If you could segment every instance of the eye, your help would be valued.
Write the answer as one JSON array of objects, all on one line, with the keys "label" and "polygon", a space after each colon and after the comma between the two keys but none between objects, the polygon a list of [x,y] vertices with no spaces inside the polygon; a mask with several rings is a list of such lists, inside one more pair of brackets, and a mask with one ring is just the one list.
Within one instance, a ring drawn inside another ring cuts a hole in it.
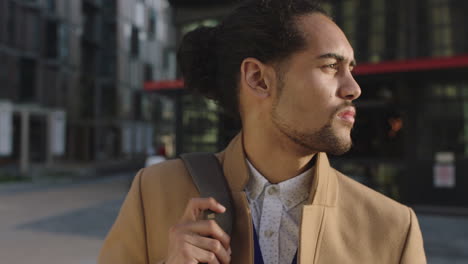
[{"label": "eye", "polygon": [[335,63],[323,65],[322,68],[323,69],[329,71],[337,72],[339,69],[339,63],[336,63],[335,61]]}]

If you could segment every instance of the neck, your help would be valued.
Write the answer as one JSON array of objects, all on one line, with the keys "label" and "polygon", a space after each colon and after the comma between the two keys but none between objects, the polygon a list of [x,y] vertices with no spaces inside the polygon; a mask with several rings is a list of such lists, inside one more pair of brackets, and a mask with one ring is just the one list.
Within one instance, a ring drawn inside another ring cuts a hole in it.
[{"label": "neck", "polygon": [[309,167],[310,162],[316,153],[311,153],[306,151],[288,138],[283,135],[268,135],[268,133],[262,133],[260,129],[254,129],[252,130],[244,129],[243,134],[243,141],[244,149],[249,160],[256,169],[270,182],[274,184],[290,179],[306,171]]}]

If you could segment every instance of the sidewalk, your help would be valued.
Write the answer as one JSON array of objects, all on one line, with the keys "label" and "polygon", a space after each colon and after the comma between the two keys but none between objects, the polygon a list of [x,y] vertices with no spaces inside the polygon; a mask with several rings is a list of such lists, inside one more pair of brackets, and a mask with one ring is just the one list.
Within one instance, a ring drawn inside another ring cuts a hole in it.
[{"label": "sidewalk", "polygon": [[[130,173],[78,183],[40,184],[22,183],[18,184],[0,185],[0,263],[11,264],[95,264],[103,240],[114,221],[123,200],[128,190],[134,174]],[[419,213],[418,217],[425,241],[425,246],[429,264],[449,264],[468,263],[468,216],[443,216]]]},{"label": "sidewalk", "polygon": [[77,184],[42,185],[32,184],[24,184],[4,185],[0,187],[0,255],[1,263],[16,264],[32,263],[37,264],[91,264],[96,263],[96,259],[103,240],[115,218],[125,195],[128,190],[133,174],[128,174]]},{"label": "sidewalk", "polygon": [[425,248],[429,264],[464,264],[468,263],[468,217],[454,216],[445,216],[420,214],[418,216],[425,244]]}]

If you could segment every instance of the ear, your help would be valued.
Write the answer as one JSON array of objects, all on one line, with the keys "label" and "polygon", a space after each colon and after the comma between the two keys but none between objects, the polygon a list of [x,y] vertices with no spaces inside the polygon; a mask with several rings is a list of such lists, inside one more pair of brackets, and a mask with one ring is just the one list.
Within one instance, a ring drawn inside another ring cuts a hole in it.
[{"label": "ear", "polygon": [[240,80],[244,87],[251,93],[261,98],[268,98],[271,94],[271,82],[269,81],[268,66],[267,66],[258,60],[254,58],[245,58],[241,65],[241,75],[240,73],[241,80]]}]

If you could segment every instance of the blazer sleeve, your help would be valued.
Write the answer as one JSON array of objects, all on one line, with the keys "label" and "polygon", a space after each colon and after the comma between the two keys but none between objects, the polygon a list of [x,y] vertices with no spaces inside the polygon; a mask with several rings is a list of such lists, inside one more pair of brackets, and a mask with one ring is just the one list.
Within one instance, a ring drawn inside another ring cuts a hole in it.
[{"label": "blazer sleeve", "polygon": [[409,209],[410,221],[409,227],[406,238],[406,241],[404,245],[400,262],[402,264],[412,264],[427,263],[423,244],[423,240],[421,232],[417,218],[414,212],[411,208],[407,208]]},{"label": "blazer sleeve", "polygon": [[105,240],[98,259],[98,264],[154,264],[149,262],[148,252],[146,238],[146,231],[145,214],[142,197],[141,185],[143,170],[140,170],[136,176],[127,195],[116,220]]}]

